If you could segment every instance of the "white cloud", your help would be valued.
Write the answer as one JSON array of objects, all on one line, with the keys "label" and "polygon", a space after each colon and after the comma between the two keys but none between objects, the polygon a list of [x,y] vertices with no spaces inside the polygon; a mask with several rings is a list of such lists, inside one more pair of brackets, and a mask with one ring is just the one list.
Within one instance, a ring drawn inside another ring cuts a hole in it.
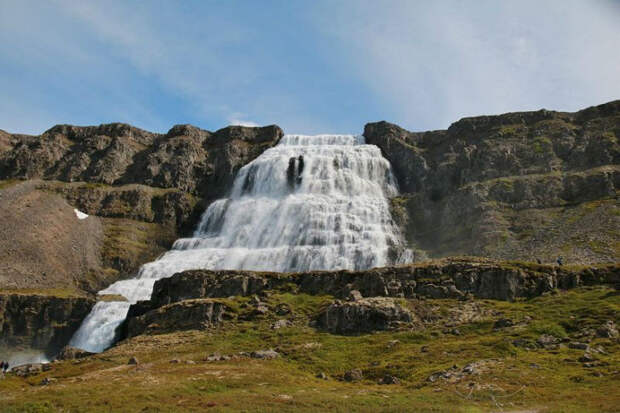
[{"label": "white cloud", "polygon": [[315,25],[339,47],[340,53],[333,53],[341,62],[357,69],[352,75],[360,77],[385,105],[390,106],[397,119],[391,119],[414,129],[445,127],[462,116],[539,109],[574,110],[620,97],[620,54],[617,49],[620,42],[620,7],[617,3],[556,0],[543,2],[535,1],[418,2],[402,1],[350,3],[328,13],[324,9],[314,15]]}]

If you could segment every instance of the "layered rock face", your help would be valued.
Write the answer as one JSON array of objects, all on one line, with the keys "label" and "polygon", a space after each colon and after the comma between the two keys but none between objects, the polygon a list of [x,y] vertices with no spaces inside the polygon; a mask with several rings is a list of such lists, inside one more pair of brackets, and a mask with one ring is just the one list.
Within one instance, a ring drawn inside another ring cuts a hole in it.
[{"label": "layered rock face", "polygon": [[521,297],[532,298],[558,288],[566,289],[587,285],[620,283],[620,266],[616,264],[595,267],[575,268],[493,261],[488,259],[445,259],[429,263],[355,271],[292,273],[271,273],[265,272],[196,270],[184,272],[156,281],[151,300],[138,302],[130,307],[126,324],[129,336],[145,333],[211,327],[220,323],[227,312],[226,305],[217,300],[235,296],[251,296],[273,290],[282,290],[313,295],[332,296],[338,299],[317,317],[317,326],[335,333],[344,334],[390,329],[415,320],[416,316],[396,300],[400,299],[453,298],[464,300],[475,297],[511,301]]},{"label": "layered rock face", "polygon": [[319,315],[317,326],[330,332],[340,334],[367,332],[392,329],[399,325],[411,322],[413,319],[411,312],[392,299],[384,297],[374,297],[366,299],[362,298],[349,302],[343,302],[338,300],[333,303]]},{"label": "layered rock face", "polygon": [[42,294],[0,292],[0,345],[16,348],[30,348],[42,350],[51,355],[63,347],[80,325],[83,319],[90,311],[95,302],[91,298],[75,296],[53,296]]},{"label": "layered rock face", "polygon": [[160,188],[174,188],[207,199],[217,198],[228,190],[236,172],[244,165],[280,139],[283,133],[279,127],[273,126],[258,128],[232,126],[213,132],[205,131],[190,125],[176,125],[164,135],[148,132],[125,124],[116,123],[97,126],[82,127],[58,124],[39,136],[10,135],[4,151],[0,153],[0,179],[16,178],[21,179],[39,178],[69,182],[80,181],[110,185],[139,184]]},{"label": "layered rock face", "polygon": [[[93,127],[58,125],[39,136],[0,134],[0,181],[0,190],[0,210],[6,223],[1,229],[0,243],[7,243],[2,253],[11,255],[3,263],[11,268],[0,273],[0,288],[76,288],[92,293],[117,280],[134,274],[143,263],[150,261],[169,249],[175,239],[193,230],[196,221],[209,202],[224,195],[229,190],[237,170],[281,139],[282,131],[278,126],[255,128],[231,126],[212,133],[189,125],[177,125],[165,134],[152,133],[124,124],[109,124]],[[82,226],[77,236],[81,241],[66,245],[62,241],[73,234],[73,227]],[[72,207],[92,216],[83,221],[76,221]],[[51,222],[45,214],[59,215],[52,225],[42,225],[42,221]],[[37,247],[37,255],[24,260],[23,254]],[[73,250],[80,256],[71,260]],[[16,179],[29,181],[20,185]],[[58,272],[59,267],[68,268]]]},{"label": "layered rock face", "polygon": [[211,327],[217,325],[227,318],[230,311],[226,305],[217,301],[208,299],[198,299],[196,300],[189,300],[171,304],[146,313],[142,315],[133,317],[128,320],[126,328],[128,337],[134,336],[147,333],[157,333],[190,329],[202,329]]},{"label": "layered rock face", "polygon": [[418,256],[477,255],[508,259],[540,259],[550,263],[560,254],[573,263],[617,262],[620,221],[618,214],[617,192],[620,185],[620,146],[617,141],[620,130],[620,100],[573,113],[552,112],[546,110],[462,119],[445,130],[426,132],[410,132],[387,122],[366,124],[364,132],[367,142],[378,145],[391,163],[399,181],[402,196],[393,200],[393,215],[404,229],[411,246],[420,250]]}]

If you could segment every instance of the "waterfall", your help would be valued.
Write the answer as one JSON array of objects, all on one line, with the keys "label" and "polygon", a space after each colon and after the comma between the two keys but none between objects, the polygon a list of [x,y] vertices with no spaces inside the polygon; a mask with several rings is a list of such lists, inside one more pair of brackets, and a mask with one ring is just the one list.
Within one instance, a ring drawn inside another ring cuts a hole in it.
[{"label": "waterfall", "polygon": [[[285,135],[277,145],[267,150],[240,170],[235,180],[229,198],[217,200],[208,207],[192,237],[177,240],[171,250],[153,262],[143,265],[135,278],[119,281],[99,293],[125,296],[127,302],[98,302],[71,340],[71,345],[98,353],[113,344],[115,328],[124,321],[131,303],[149,299],[156,280],[190,269],[234,269],[297,272],[312,270],[364,269],[392,264],[399,261],[399,252],[405,251],[399,230],[393,223],[389,209],[388,198],[397,195],[398,189],[389,162],[382,156],[378,147],[365,144],[364,136],[344,135]],[[411,256],[404,252],[401,257]]]}]

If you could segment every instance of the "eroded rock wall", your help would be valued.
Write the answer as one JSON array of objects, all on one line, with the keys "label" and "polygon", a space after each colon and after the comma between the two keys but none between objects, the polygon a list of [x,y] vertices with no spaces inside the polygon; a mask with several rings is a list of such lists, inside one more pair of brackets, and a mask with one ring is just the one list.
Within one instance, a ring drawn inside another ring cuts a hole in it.
[{"label": "eroded rock wall", "polygon": [[426,132],[410,132],[388,122],[368,123],[363,131],[367,142],[379,146],[387,159],[391,162],[398,179],[402,196],[393,200],[393,215],[403,228],[411,247],[421,250],[419,256],[477,255],[506,259],[522,259],[552,262],[560,255],[574,263],[616,262],[620,256],[618,248],[620,222],[617,193],[620,183],[620,100],[572,113],[555,112],[547,110],[465,118],[453,124],[446,130]]},{"label": "eroded rock wall", "polygon": [[12,348],[19,348],[38,349],[46,352],[51,355],[64,346],[79,327],[83,319],[90,311],[95,302],[92,298],[76,296],[55,296],[43,294],[17,293],[0,292],[0,345]]}]

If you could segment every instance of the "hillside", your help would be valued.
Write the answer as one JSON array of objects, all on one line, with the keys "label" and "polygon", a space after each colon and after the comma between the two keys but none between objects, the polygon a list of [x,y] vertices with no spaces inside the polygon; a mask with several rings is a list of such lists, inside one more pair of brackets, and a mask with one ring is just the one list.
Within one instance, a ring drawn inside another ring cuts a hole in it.
[{"label": "hillside", "polygon": [[[133,275],[143,263],[150,261],[170,248],[174,240],[191,232],[207,204],[227,193],[238,170],[280,139],[282,131],[276,126],[260,128],[230,127],[211,133],[188,125],[177,125],[165,134],[150,133],[125,124],[109,124],[96,127],[56,126],[39,136],[0,134],[0,199],[0,210],[4,215],[1,237],[4,270],[0,276],[0,288],[68,288],[94,293],[115,281]],[[91,216],[83,221],[77,220],[72,208],[76,208]],[[72,227],[77,230],[71,245],[61,242],[72,234]],[[70,259],[66,255],[79,248],[80,252]],[[25,254],[36,254],[36,259],[25,259]],[[50,225],[49,219],[56,220],[56,225]]]},{"label": "hillside", "polygon": [[620,213],[617,190],[620,186],[620,101],[614,101],[574,113],[557,112],[545,110],[460,119],[446,130],[423,132],[410,132],[387,122],[367,123],[364,132],[367,142],[378,145],[395,170],[401,189],[401,196],[393,200],[393,215],[403,228],[411,247],[417,249],[420,257],[438,257],[463,254],[509,259],[552,262],[559,256],[572,263],[617,262],[620,256]]},{"label": "hillside", "polygon": [[[91,355],[69,350],[50,366],[32,365],[0,379],[0,399],[7,412],[104,411],[150,412],[239,411],[312,411],[363,412],[386,411],[482,412],[615,412],[620,401],[617,390],[619,345],[617,324],[620,307],[618,291],[600,282],[618,282],[618,266],[558,269],[554,267],[468,258],[384,269],[371,272],[327,272],[297,275],[272,273],[189,271],[158,282],[152,301],[133,306],[126,328],[129,337],[103,353]],[[496,299],[479,299],[488,294]],[[508,290],[517,295],[501,295]],[[475,294],[462,294],[470,288]]]},{"label": "hillside", "polygon": [[[311,155],[302,158],[296,136],[284,136],[280,127],[229,127],[213,132],[179,124],[163,135],[120,124],[81,127],[58,124],[38,137],[0,132],[0,359],[28,349],[58,359],[49,364],[32,363],[0,376],[0,410],[9,412],[106,411],[150,412],[181,411],[323,411],[549,412],[616,411],[619,404],[620,224],[618,189],[620,182],[620,100],[572,113],[545,110],[461,119],[444,131],[410,132],[388,122],[368,123],[363,133],[368,144],[357,150],[361,137],[324,134],[325,146],[312,148],[319,170],[333,176],[301,174],[313,168]],[[134,277],[142,264],[156,260],[176,239],[191,234],[207,205],[228,194],[239,169],[279,142],[290,145],[284,153],[244,172],[236,199],[215,204],[213,222],[222,228],[226,211],[234,211],[227,235],[238,256],[256,246],[254,258],[267,268],[296,246],[304,252],[292,259],[342,258],[345,248],[363,258],[360,241],[373,252],[382,246],[368,241],[371,233],[395,235],[385,242],[385,251],[402,250],[401,230],[416,262],[357,270],[289,272],[195,270],[198,258],[228,248],[215,239],[189,239],[174,260],[159,259],[149,270],[152,278],[120,282],[124,287],[105,297],[95,293],[119,280]],[[113,346],[98,354],[65,346],[93,307],[101,324],[118,322],[103,334],[83,335],[110,340],[94,351]],[[356,179],[358,184],[342,188],[336,205],[321,202],[331,194],[300,197],[303,184],[345,185]],[[329,146],[336,142],[340,153],[358,151],[358,158],[337,157]],[[359,187],[374,191],[380,196],[354,198]],[[273,206],[277,197],[289,199],[285,213]],[[338,236],[333,249],[320,250],[334,234]],[[397,195],[388,164],[381,154],[390,162],[400,190]],[[258,219],[267,217],[258,229],[246,224]],[[289,236],[285,247],[277,243],[282,232]],[[356,220],[342,219],[356,207]],[[287,217],[309,218],[305,225]],[[378,179],[359,180],[355,173]],[[554,264],[561,255],[566,265]]]}]

